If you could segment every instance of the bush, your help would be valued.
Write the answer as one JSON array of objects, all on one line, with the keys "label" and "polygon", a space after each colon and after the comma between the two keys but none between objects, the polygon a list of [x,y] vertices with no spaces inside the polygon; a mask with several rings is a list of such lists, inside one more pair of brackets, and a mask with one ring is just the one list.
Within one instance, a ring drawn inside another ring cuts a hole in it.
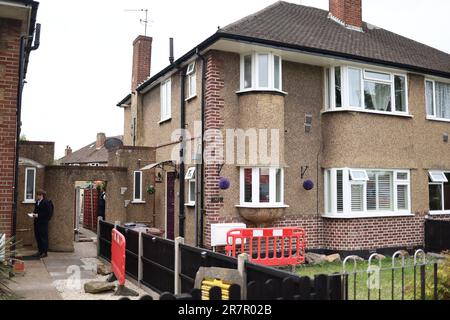
[{"label": "bush", "polygon": [[17,245],[12,238],[8,239],[2,238],[6,240],[0,242],[0,300],[12,299],[16,298],[13,292],[9,289],[8,284],[10,282],[13,275],[13,263],[15,260],[15,255],[16,251],[11,249],[13,245]]},{"label": "bush", "polygon": [[[444,258],[438,265],[438,275],[437,288],[438,300],[450,300],[450,251],[446,251],[448,252],[443,252]],[[431,281],[427,281],[427,286],[426,291],[428,299],[434,299],[434,278],[430,278]]]}]

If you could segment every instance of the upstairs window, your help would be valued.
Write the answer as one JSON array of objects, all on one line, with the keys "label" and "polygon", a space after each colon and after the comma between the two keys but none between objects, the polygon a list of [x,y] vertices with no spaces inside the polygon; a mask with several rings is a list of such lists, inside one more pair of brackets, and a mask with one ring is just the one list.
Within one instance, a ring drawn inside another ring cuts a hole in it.
[{"label": "upstairs window", "polygon": [[188,90],[188,99],[192,98],[196,96],[196,71],[195,66],[196,66],[195,62],[192,63],[188,65],[186,76],[187,74]]},{"label": "upstairs window", "polygon": [[406,75],[396,74],[386,72],[382,72],[347,66],[338,66],[325,69],[325,78],[328,83],[325,84],[325,92],[327,96],[325,98],[325,105],[327,110],[362,110],[372,112],[391,114],[408,114]]},{"label": "upstairs window", "polygon": [[270,53],[254,53],[241,56],[241,90],[245,91],[248,90],[273,90],[282,91],[282,61],[281,57]]},{"label": "upstairs window", "polygon": [[24,202],[35,202],[35,194],[36,174],[36,168],[26,168],[25,173],[25,185]]},{"label": "upstairs window", "polygon": [[426,102],[427,117],[431,118],[438,119],[450,120],[450,83],[444,83],[432,80],[425,80]]},{"label": "upstairs window", "polygon": [[161,84],[161,115],[160,120],[163,121],[169,120],[171,117],[171,79],[168,79]]}]

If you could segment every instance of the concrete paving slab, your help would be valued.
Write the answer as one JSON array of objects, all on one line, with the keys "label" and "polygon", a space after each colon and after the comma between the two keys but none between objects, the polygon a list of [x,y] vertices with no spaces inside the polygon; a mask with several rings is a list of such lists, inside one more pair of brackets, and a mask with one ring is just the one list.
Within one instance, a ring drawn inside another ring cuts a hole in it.
[{"label": "concrete paving slab", "polygon": [[9,286],[12,291],[22,299],[29,300],[61,300],[62,298],[60,294],[53,285],[53,280],[47,271],[42,260],[35,260],[33,261],[25,261],[25,274],[22,276],[17,276],[13,278],[14,282],[11,282]]}]

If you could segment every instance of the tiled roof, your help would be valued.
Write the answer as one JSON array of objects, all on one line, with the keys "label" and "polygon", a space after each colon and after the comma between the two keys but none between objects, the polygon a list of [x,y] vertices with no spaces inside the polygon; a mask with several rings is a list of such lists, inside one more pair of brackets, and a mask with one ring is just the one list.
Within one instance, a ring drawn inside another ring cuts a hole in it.
[{"label": "tiled roof", "polygon": [[[301,50],[305,52],[326,54],[330,56],[346,58],[396,67],[417,72],[450,78],[450,55],[444,52],[365,22],[363,24],[363,32],[348,29],[328,17],[328,11],[281,1],[278,1],[262,10],[235,22],[221,29],[171,64],[147,80],[136,89],[140,92],[194,55],[221,39],[241,40],[270,45]],[[126,96],[118,105],[119,106],[130,97]],[[442,32],[443,39],[447,36]]]},{"label": "tiled roof", "polygon": [[78,150],[73,152],[69,155],[62,158],[58,160],[58,163],[63,164],[72,164],[77,163],[81,164],[94,163],[103,163],[108,162],[108,150],[107,146],[111,145],[113,147],[119,144],[117,140],[123,141],[123,136],[107,137],[106,140],[105,145],[99,149],[96,149],[96,143],[95,141],[84,147]]},{"label": "tiled roof", "polygon": [[328,11],[281,1],[280,1],[254,14],[244,18],[223,28],[218,32],[261,39],[297,46],[322,50],[329,52],[341,53],[371,60],[385,61],[391,63],[412,66],[450,74],[450,55],[446,53],[381,28],[364,23],[363,32],[348,29],[328,17]]}]

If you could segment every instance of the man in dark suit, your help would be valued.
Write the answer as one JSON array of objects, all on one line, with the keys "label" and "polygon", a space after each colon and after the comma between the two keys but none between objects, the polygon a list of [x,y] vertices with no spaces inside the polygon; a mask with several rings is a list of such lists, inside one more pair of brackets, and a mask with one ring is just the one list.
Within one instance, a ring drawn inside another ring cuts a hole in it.
[{"label": "man in dark suit", "polygon": [[52,206],[49,200],[46,199],[46,191],[37,191],[37,199],[33,213],[35,214],[34,219],[34,232],[38,247],[38,253],[35,254],[35,256],[39,256],[41,259],[47,257],[48,247],[48,224],[51,217],[52,210]]}]

